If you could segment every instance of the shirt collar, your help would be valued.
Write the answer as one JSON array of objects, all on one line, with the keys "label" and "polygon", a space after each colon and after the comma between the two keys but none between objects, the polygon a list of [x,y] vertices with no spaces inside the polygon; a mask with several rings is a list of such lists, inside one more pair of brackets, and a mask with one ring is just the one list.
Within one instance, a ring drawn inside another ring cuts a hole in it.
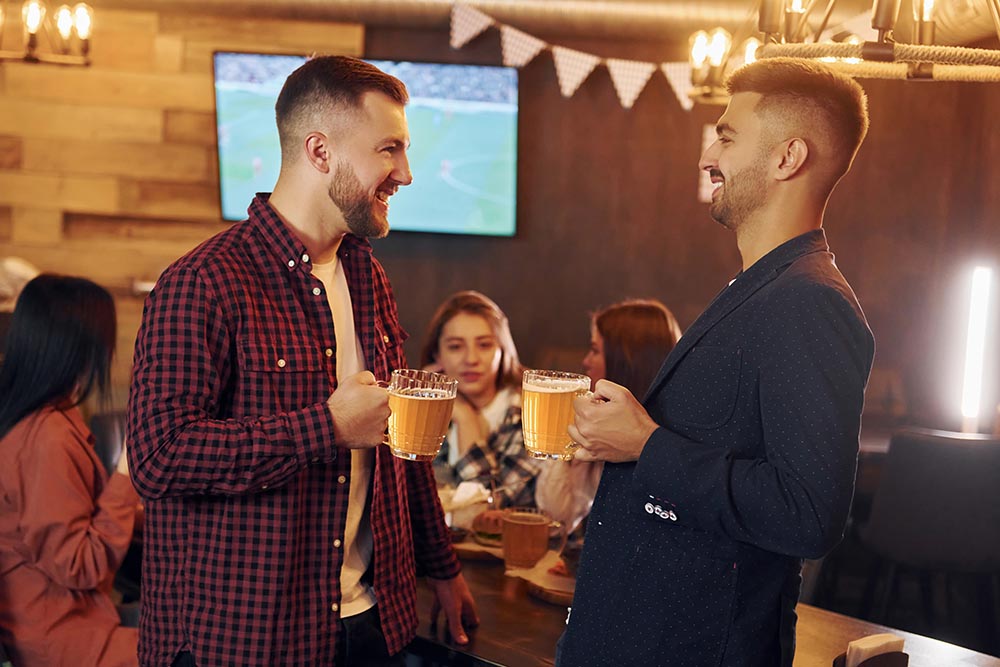
[{"label": "shirt collar", "polygon": [[[289,271],[299,270],[302,266],[308,274],[311,270],[311,259],[304,245],[284,222],[269,203],[270,193],[258,193],[248,208],[248,223],[263,237],[265,248]],[[371,245],[367,240],[348,233],[342,240],[338,252],[342,257],[344,252],[359,251],[370,255],[372,251]]]},{"label": "shirt collar", "polygon": [[800,257],[814,252],[830,250],[829,249],[824,229],[819,228],[794,237],[771,250],[745,271],[739,272],[730,284],[745,275],[765,275],[780,270]]}]

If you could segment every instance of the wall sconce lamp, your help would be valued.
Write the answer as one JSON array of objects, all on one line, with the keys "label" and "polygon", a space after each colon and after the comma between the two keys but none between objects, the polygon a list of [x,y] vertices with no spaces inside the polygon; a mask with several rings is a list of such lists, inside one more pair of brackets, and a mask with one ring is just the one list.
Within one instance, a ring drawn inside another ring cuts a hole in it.
[{"label": "wall sconce lamp", "polygon": [[[47,10],[45,3],[40,0],[26,0],[21,7],[22,50],[0,50],[0,60],[17,60],[33,63],[51,63],[65,65],[90,65],[89,52],[93,23],[93,9],[85,3],[79,3],[72,7],[65,5],[59,6],[52,15]],[[13,14],[8,10],[14,3],[0,0],[0,47],[2,47],[5,30]],[[49,51],[40,50],[43,36]]]}]

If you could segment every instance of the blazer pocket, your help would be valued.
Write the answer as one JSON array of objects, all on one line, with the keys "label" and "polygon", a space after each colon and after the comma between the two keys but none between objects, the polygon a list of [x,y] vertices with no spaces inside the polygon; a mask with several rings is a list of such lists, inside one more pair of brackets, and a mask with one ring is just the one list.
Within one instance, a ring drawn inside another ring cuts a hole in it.
[{"label": "blazer pocket", "polygon": [[693,348],[678,364],[674,373],[662,391],[665,398],[665,412],[668,422],[699,429],[714,429],[726,424],[732,417],[739,394],[742,353],[741,349],[703,346]]}]

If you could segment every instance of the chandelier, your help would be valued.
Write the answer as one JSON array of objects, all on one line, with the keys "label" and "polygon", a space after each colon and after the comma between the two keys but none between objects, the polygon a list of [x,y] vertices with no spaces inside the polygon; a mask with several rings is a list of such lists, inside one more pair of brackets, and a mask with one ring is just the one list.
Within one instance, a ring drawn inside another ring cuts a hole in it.
[{"label": "chandelier", "polygon": [[0,0],[0,61],[15,60],[32,63],[52,63],[64,65],[90,65],[89,51],[93,22],[93,10],[87,4],[79,3],[72,7],[65,5],[59,6],[51,15],[42,0],[25,0],[20,8],[21,26],[21,50],[3,50],[4,34],[16,18],[11,9],[16,3]]},{"label": "chandelier", "polygon": [[[828,0],[822,14],[813,15],[820,0],[759,0],[756,10],[757,15],[756,30],[746,26],[734,36],[721,27],[710,31],[699,31],[690,37],[690,59],[693,89],[690,96],[696,101],[706,103],[726,103],[728,96],[724,87],[725,77],[733,70],[758,58],[783,57],[821,60],[848,75],[861,78],[906,79],[951,81],[1000,82],[1000,50],[935,45],[935,0],[912,0],[913,20],[911,43],[897,42],[893,33],[900,7],[900,0],[874,0],[870,24],[878,38],[865,40],[855,34],[842,32],[827,36],[827,26],[837,0]],[[984,0],[988,5],[997,33],[1000,38],[1000,0]]]}]

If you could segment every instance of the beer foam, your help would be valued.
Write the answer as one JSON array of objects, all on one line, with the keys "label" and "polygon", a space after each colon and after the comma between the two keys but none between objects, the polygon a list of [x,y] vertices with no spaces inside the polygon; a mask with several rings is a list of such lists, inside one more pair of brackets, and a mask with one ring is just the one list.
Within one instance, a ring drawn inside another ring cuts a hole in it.
[{"label": "beer foam", "polygon": [[390,393],[409,398],[419,399],[436,400],[451,399],[452,397],[447,390],[442,389],[424,388],[400,388],[398,389],[390,389]]},{"label": "beer foam", "polygon": [[536,378],[524,384],[523,389],[543,393],[560,393],[586,391],[590,387],[583,385],[582,381],[556,378]]}]

